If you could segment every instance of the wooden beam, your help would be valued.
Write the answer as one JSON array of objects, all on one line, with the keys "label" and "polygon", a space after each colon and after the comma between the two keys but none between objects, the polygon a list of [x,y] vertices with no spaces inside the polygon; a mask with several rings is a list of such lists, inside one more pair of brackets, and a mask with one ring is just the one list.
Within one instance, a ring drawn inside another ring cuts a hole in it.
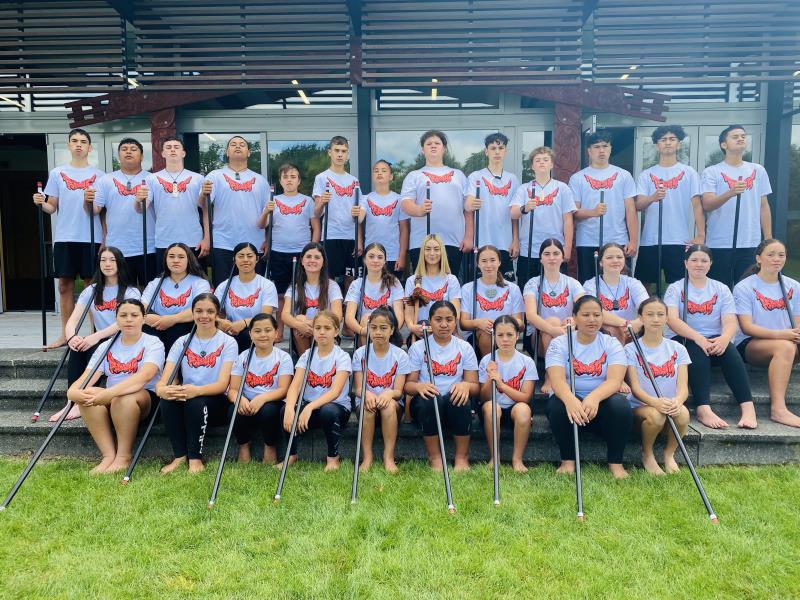
[{"label": "wooden beam", "polygon": [[[558,180],[567,182],[571,176],[581,169],[581,108],[573,104],[555,103],[553,138],[554,162],[553,176]],[[577,267],[575,245],[575,235],[573,235],[573,247],[571,253],[571,258],[568,265],[568,272],[573,277],[577,277]]]}]

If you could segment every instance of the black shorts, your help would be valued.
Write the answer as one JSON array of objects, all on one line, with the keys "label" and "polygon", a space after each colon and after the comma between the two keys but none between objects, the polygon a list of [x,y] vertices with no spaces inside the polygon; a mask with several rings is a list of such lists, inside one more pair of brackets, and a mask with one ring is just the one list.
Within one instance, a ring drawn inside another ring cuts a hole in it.
[{"label": "black shorts", "polygon": [[755,263],[755,248],[737,248],[735,251],[732,249],[712,248],[712,263],[708,275],[709,278],[717,280],[728,286],[732,289],[735,284],[740,280],[743,274],[751,265]]},{"label": "black shorts", "polygon": [[324,242],[324,246],[326,253],[328,272],[330,278],[334,279],[352,275],[354,258],[353,256],[355,245],[354,240],[334,239],[329,239]]},{"label": "black shorts", "polygon": [[[683,278],[684,272],[684,258],[685,250],[682,244],[676,245],[662,245],[661,265],[665,280],[668,285]],[[656,283],[659,278],[658,269],[658,246],[643,246],[639,249],[634,276],[643,283]]]},{"label": "black shorts", "polygon": [[299,259],[300,252],[294,253],[285,253],[272,250],[269,260],[269,272],[267,276],[275,285],[279,296],[282,297],[290,285],[292,277],[292,268],[293,266],[292,259],[295,255]]},{"label": "black shorts", "polygon": [[[155,253],[147,254],[146,261],[141,255],[125,257],[125,261],[127,265],[129,276],[132,283],[142,288],[151,280],[158,276],[160,272],[156,272],[156,257]],[[145,263],[146,265],[146,278],[145,275]]]},{"label": "black shorts", "polygon": [[90,242],[55,242],[53,247],[54,277],[73,279],[78,276],[86,281],[92,277],[97,267],[97,261],[96,257],[100,246],[96,243],[93,251]]},{"label": "black shorts", "polygon": [[736,347],[744,362],[747,363],[746,356],[746,348],[753,338],[746,338],[737,345]]}]

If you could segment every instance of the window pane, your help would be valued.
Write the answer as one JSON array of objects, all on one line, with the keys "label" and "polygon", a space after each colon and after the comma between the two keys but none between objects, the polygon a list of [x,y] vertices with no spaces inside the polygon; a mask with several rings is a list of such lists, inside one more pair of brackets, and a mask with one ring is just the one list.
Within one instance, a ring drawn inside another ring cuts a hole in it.
[{"label": "window pane", "polygon": [[522,164],[521,175],[521,182],[527,182],[533,180],[533,172],[530,161],[528,159],[531,151],[542,146],[548,145],[550,137],[550,132],[540,131],[528,131],[522,133],[521,166]]},{"label": "window pane", "polygon": [[[66,140],[53,142],[55,166],[67,164],[70,162],[71,158],[68,148],[68,143]],[[88,161],[91,166],[100,168],[99,159],[99,154],[96,147],[93,142],[93,149],[88,156]],[[96,140],[95,143],[102,144],[102,140]]]},{"label": "window pane", "polygon": [[790,168],[788,210],[787,241],[788,257],[785,269],[787,275],[800,280],[800,123],[792,127],[790,159]]},{"label": "window pane", "polygon": [[[279,167],[285,163],[295,164],[300,170],[301,181],[299,191],[304,194],[311,196],[315,176],[329,167],[330,160],[327,154],[327,148],[329,140],[280,141],[268,140],[268,157],[269,181],[275,184],[276,193],[282,193],[278,173]],[[349,172],[349,162],[345,167]]]},{"label": "window pane", "polygon": [[[642,146],[642,170],[646,169],[658,163],[658,154],[656,146],[649,137],[645,138],[640,138]],[[691,138],[687,135],[681,143],[678,153],[678,161],[685,164],[691,164],[691,157],[690,153],[691,143]]]},{"label": "window pane", "polygon": [[248,159],[248,168],[257,173],[261,173],[261,147],[259,134],[238,134],[202,133],[198,135],[199,159],[199,165],[200,173],[206,174],[227,164],[225,153],[227,143],[233,135],[244,138],[250,144],[250,155]]}]

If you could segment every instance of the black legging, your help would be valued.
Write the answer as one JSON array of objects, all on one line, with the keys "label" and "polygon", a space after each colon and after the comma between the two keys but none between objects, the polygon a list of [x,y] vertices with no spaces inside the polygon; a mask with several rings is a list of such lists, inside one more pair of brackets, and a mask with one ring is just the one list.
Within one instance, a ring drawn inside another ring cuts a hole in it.
[{"label": "black legging", "polygon": [[[340,405],[333,402],[329,402],[321,407],[312,411],[307,431],[318,428],[323,430],[327,443],[327,454],[329,458],[339,457],[339,443],[342,429],[346,426],[351,412]],[[297,456],[297,447],[300,434],[296,432],[291,448],[286,452],[290,456]],[[283,421],[285,410],[285,404],[281,404],[281,424]],[[309,403],[303,401],[301,411]],[[288,432],[286,436],[288,442]]]},{"label": "black legging", "polygon": [[157,330],[147,325],[143,325],[143,332],[157,337],[163,343],[166,355],[168,354],[175,341],[180,337],[189,333],[192,326],[191,322],[185,323],[178,323],[164,330]]},{"label": "black legging", "polygon": [[202,459],[204,444],[208,426],[215,424],[222,424],[226,422],[230,404],[225,396],[221,395],[199,396],[186,401],[161,400],[164,424],[172,446],[175,458],[180,458],[188,455],[188,459]]},{"label": "black legging", "polygon": [[[623,463],[623,453],[633,425],[633,413],[627,398],[621,394],[615,394],[599,403],[597,415],[588,425],[580,426],[579,430],[596,433],[603,438],[607,446],[607,462],[615,464]],[[555,395],[551,395],[548,400],[548,418],[551,430],[560,449],[561,460],[575,460],[575,456],[572,425],[569,420],[564,403]]]},{"label": "black legging", "polygon": [[724,353],[718,356],[708,356],[697,344],[690,340],[685,340],[685,346],[692,362],[688,367],[688,381],[691,389],[694,402],[696,406],[709,405],[711,381],[711,366],[720,366],[727,384],[737,401],[741,403],[752,401],[752,395],[746,366],[741,356],[734,346],[729,343]]},{"label": "black legging", "polygon": [[[450,400],[450,393],[437,397],[439,412],[443,429],[447,428],[454,436],[465,436],[470,435],[472,419],[471,402],[461,406],[454,405]],[[424,436],[438,436],[433,400],[428,400],[418,396],[414,396],[411,401],[410,410],[412,418],[421,427]]]},{"label": "black legging", "polygon": [[272,401],[264,404],[255,415],[237,415],[234,427],[237,443],[241,445],[252,442],[254,430],[259,429],[262,433],[264,444],[273,448],[280,437],[282,428],[282,422],[281,415],[283,406],[283,402],[277,401]]},{"label": "black legging", "polygon": [[70,350],[67,367],[68,385],[72,385],[76,381],[77,381],[89,365],[89,361],[99,345],[108,340],[103,340],[84,351],[80,351]]}]

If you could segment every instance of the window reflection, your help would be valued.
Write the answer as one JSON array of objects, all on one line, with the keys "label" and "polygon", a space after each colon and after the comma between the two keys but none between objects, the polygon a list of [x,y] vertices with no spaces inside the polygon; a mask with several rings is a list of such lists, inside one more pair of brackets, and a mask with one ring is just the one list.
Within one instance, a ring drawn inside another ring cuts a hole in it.
[{"label": "window reflection", "polygon": [[225,152],[229,139],[235,135],[243,138],[250,144],[250,155],[248,159],[248,168],[257,173],[261,173],[261,151],[260,134],[201,133],[197,136],[199,153],[199,172],[204,175],[227,164]]},{"label": "window reflection", "polygon": [[[278,141],[268,140],[269,181],[275,185],[276,194],[282,193],[278,173],[278,169],[285,163],[295,164],[300,170],[301,182],[299,188],[299,192],[311,196],[315,176],[324,171],[330,166],[330,160],[327,154],[327,147],[330,140],[302,140]],[[349,162],[345,168],[349,171]]]}]

